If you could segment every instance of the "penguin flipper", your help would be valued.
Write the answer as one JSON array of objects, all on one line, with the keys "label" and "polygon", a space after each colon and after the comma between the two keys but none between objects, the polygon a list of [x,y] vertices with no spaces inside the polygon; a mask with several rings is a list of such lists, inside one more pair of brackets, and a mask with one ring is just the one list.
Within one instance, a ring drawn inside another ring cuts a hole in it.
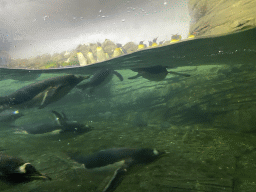
[{"label": "penguin flipper", "polygon": [[115,190],[122,181],[124,179],[126,172],[127,174],[126,166],[123,166],[119,168],[115,171],[113,176],[102,192],[111,192],[115,191]]},{"label": "penguin flipper", "polygon": [[192,75],[187,74],[179,73],[171,71],[168,72],[168,73],[182,76],[186,77],[190,77]]},{"label": "penguin flipper", "polygon": [[62,85],[58,85],[54,87],[49,87],[49,88],[45,90],[43,98],[40,105],[39,109],[41,109],[47,106],[50,102],[49,102],[54,95],[64,86]]},{"label": "penguin flipper", "polygon": [[127,78],[129,79],[135,79],[141,76],[142,75],[138,73],[138,74],[132,77]]},{"label": "penguin flipper", "polygon": [[121,80],[119,81],[123,81],[123,76],[119,73],[117,71],[113,71],[113,73]]},{"label": "penguin flipper", "polygon": [[51,112],[56,116],[57,123],[61,126],[67,125],[66,124],[66,122],[61,114],[56,111],[52,110]]}]

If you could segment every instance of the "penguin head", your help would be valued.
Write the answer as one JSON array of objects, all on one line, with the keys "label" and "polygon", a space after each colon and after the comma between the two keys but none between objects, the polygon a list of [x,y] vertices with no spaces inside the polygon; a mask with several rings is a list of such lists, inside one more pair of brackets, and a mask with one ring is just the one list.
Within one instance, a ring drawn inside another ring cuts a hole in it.
[{"label": "penguin head", "polygon": [[13,175],[17,182],[22,181],[22,182],[27,181],[27,182],[35,180],[51,180],[51,178],[42,174],[38,171],[37,171],[35,167],[29,163],[24,163],[24,164],[20,166],[16,169],[15,170],[12,175]]},{"label": "penguin head", "polygon": [[51,178],[42,174],[38,171],[36,170],[34,166],[33,166],[29,163],[27,163],[20,159],[15,157],[7,156],[9,155],[0,154],[0,169],[1,177],[0,179],[5,182],[12,184],[16,184],[25,182],[29,182],[35,180],[51,180]]},{"label": "penguin head", "polygon": [[143,44],[144,40],[142,41],[140,41],[139,44]]},{"label": "penguin head", "polygon": [[98,47],[101,47],[101,43],[97,42]]},{"label": "penguin head", "polygon": [[152,41],[149,41],[149,46],[152,46]]},{"label": "penguin head", "polygon": [[115,44],[117,45],[117,48],[121,48],[122,46],[123,45],[119,43]]},{"label": "penguin head", "polygon": [[158,38],[159,37],[153,39],[153,43],[157,43],[156,42]]}]

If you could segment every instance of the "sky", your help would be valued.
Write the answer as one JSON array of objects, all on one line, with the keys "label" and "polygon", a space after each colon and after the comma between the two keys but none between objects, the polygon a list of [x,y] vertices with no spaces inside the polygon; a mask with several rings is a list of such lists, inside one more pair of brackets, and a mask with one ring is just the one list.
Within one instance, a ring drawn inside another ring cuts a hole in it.
[{"label": "sky", "polygon": [[75,48],[80,44],[102,42],[106,39],[110,39],[116,43],[124,44],[131,41],[137,43],[143,40],[147,43],[154,38],[158,37],[158,41],[170,39],[173,34],[181,34],[184,39],[188,36],[190,19],[188,12],[187,0],[90,0],[0,0],[0,50],[8,51],[12,58],[26,58],[33,57],[47,53],[53,54],[71,50]]}]

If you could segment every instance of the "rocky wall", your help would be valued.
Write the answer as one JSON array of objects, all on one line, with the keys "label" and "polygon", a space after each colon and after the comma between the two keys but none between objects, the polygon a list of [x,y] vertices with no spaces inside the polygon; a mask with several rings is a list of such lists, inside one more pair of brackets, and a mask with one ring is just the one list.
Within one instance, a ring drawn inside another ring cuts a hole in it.
[{"label": "rocky wall", "polygon": [[199,36],[217,35],[234,32],[236,31],[254,27],[256,26],[256,16],[255,12],[256,2],[255,0],[211,0],[190,0],[188,5],[190,14],[192,20],[190,28],[190,33]]}]

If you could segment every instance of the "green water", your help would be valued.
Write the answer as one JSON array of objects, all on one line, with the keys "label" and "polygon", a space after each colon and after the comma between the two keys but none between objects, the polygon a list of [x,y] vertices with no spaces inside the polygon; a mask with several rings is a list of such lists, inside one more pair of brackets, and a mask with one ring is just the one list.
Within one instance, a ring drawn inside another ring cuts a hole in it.
[{"label": "green water", "polygon": [[[250,57],[252,52],[243,54],[235,55],[233,60],[240,61],[233,65],[224,63],[225,59],[216,61],[210,65],[182,66],[172,71],[187,73],[192,77],[180,77],[169,74],[165,80],[157,82],[150,81],[140,78],[133,80],[126,79],[136,74],[128,69],[117,70],[124,76],[124,81],[120,82],[116,77],[105,87],[95,92],[92,96],[88,96],[87,92],[81,92],[75,88],[66,96],[59,101],[39,110],[35,108],[23,110],[25,116],[18,119],[12,125],[2,124],[0,132],[0,148],[10,155],[18,156],[34,165],[40,172],[45,173],[51,177],[52,181],[36,181],[16,186],[0,185],[1,191],[9,191],[14,192],[23,191],[40,192],[101,191],[114,172],[89,172],[66,156],[67,151],[82,151],[85,155],[101,150],[115,147],[152,148],[166,152],[165,156],[150,164],[133,168],[115,191],[144,191],[150,192],[157,191],[161,192],[176,191],[254,191],[256,186],[255,167],[256,151],[255,153],[256,139],[256,91],[255,82],[256,76],[255,63],[250,58],[246,61],[247,56]],[[92,131],[81,135],[71,134],[49,134],[37,135],[22,134],[16,129],[28,123],[40,121],[53,121],[51,110],[61,111],[65,112],[70,120],[75,120],[94,127]],[[46,79],[57,74],[43,74],[35,80],[23,81],[8,79],[0,81],[1,96],[6,95],[24,86],[36,81]],[[245,63],[240,62],[244,59]]]}]

